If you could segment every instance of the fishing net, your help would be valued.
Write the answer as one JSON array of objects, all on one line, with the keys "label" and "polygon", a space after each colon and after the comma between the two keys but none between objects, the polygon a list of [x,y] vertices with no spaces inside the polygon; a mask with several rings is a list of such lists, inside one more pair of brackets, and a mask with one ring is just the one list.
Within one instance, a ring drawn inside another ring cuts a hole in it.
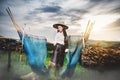
[{"label": "fishing net", "polygon": [[[41,37],[30,35],[25,34],[24,37],[23,41],[24,45],[25,53],[26,51],[27,60],[30,66],[33,71],[34,72],[38,74],[44,74],[42,75],[48,74],[48,72],[46,68],[45,63],[47,55],[46,40],[44,37]],[[20,38],[21,40],[22,38],[22,34],[19,32],[18,31]]]},{"label": "fishing net", "polygon": [[61,76],[64,78],[65,77],[71,77],[73,74],[75,70],[75,68],[81,54],[82,46],[83,48],[82,41],[82,36],[69,36],[68,41],[69,46],[68,44],[69,48],[68,46],[69,50],[66,56],[67,60],[67,65],[65,69],[61,72]]}]

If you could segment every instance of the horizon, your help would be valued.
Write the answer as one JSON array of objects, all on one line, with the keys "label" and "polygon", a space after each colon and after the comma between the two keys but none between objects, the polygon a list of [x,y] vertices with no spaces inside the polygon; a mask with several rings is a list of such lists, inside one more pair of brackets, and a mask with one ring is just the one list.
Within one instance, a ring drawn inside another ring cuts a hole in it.
[{"label": "horizon", "polygon": [[[88,41],[98,41],[102,42],[100,41],[105,42],[118,42],[119,44],[120,41],[118,41],[112,40],[114,41],[110,40],[102,40],[98,39],[100,40],[88,39]],[[11,38],[3,36],[4,37],[0,37],[0,39],[10,39],[18,41],[20,41],[20,39],[18,38]],[[47,43],[49,43],[48,41]],[[1,35],[0,34],[0,36],[1,36]],[[50,44],[51,44],[51,43],[50,42]]]}]

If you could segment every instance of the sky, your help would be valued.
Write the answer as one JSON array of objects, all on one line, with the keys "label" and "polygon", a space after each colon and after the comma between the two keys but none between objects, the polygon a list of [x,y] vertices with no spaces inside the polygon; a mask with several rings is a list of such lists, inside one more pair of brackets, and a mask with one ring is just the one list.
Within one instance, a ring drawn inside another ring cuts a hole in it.
[{"label": "sky", "polygon": [[10,7],[16,22],[20,27],[22,29],[24,29],[25,33],[39,36],[43,36],[47,38],[49,40],[54,40],[54,37],[56,33],[56,29],[53,28],[52,25],[59,22],[60,21],[64,21],[64,22],[69,28],[67,31],[68,35],[80,35],[85,30],[88,20],[91,20],[91,22],[95,22],[93,29],[90,35],[89,39],[98,40],[116,41],[120,41],[120,0],[0,0],[0,35],[4,36],[8,38],[12,38],[17,39],[19,38],[17,33],[6,11],[6,7]]}]

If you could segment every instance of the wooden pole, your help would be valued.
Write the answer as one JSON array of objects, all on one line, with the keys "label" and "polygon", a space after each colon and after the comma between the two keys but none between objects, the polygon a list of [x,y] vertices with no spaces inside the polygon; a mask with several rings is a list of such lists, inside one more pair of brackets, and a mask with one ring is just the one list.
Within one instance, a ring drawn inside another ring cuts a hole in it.
[{"label": "wooden pole", "polygon": [[10,71],[11,65],[11,50],[9,45],[7,46],[8,48],[8,71]]}]

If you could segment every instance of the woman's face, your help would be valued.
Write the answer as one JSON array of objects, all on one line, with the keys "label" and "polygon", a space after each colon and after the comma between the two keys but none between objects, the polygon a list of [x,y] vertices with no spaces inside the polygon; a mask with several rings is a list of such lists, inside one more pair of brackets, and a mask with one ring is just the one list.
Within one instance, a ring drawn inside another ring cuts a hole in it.
[{"label": "woman's face", "polygon": [[58,26],[59,33],[60,32],[64,31],[63,30],[63,27],[62,26]]}]

